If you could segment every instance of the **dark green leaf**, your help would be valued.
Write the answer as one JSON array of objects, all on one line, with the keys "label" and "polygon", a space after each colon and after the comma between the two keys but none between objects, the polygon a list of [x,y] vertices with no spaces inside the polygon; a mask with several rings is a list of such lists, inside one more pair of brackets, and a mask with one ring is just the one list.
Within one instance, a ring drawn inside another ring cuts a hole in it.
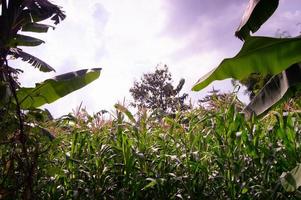
[{"label": "dark green leaf", "polygon": [[277,9],[279,2],[279,0],[249,0],[249,4],[244,14],[240,25],[238,29],[235,34],[238,37],[243,40],[244,40],[250,35],[250,31],[253,33],[257,31],[261,26],[262,24],[266,22],[275,11]]},{"label": "dark green leaf", "polygon": [[49,121],[53,120],[53,117],[49,111],[50,110],[45,109],[41,109],[37,108],[38,109],[33,109],[29,110],[26,114],[26,119],[27,121],[36,122],[40,123]]},{"label": "dark green leaf", "polygon": [[19,58],[23,61],[27,62],[36,68],[38,68],[40,71],[45,72],[55,71],[52,67],[43,61],[36,57],[23,51],[21,50],[23,49],[15,48],[11,48],[9,54],[15,57],[15,58]]},{"label": "dark green leaf", "polygon": [[41,43],[45,43],[44,41],[36,38],[24,35],[17,34],[16,37],[11,40],[9,45],[12,47],[23,46],[37,46],[43,44]]},{"label": "dark green leaf", "polygon": [[68,94],[81,88],[85,86],[98,78],[100,74],[101,68],[95,68],[90,70],[86,69],[68,73],[57,76],[51,79],[48,79],[41,83],[36,84],[36,88],[22,88],[17,91],[17,95],[20,102],[21,108],[26,109],[39,107],[47,103],[51,103],[63,97]]},{"label": "dark green leaf", "polygon": [[213,81],[218,80],[222,80],[228,78],[232,78],[240,80],[246,78],[249,74],[254,73],[261,73],[262,75],[271,74],[277,74],[284,70],[290,66],[301,61],[301,38],[298,37],[294,38],[280,38],[258,37],[250,37],[245,43],[240,52],[236,56],[232,58],[224,59],[219,66],[197,81],[193,88],[194,91],[198,91],[202,89],[208,85]]},{"label": "dark green leaf", "polygon": [[54,31],[55,27],[49,25],[43,24],[33,23],[29,23],[23,26],[22,27],[22,31],[32,32],[43,33],[47,32],[49,28],[52,28]]},{"label": "dark green leaf", "polygon": [[283,98],[286,99],[294,95],[294,91],[301,82],[301,63],[295,64],[290,67],[281,73],[271,78],[267,83],[253,99],[245,109],[244,111],[249,117],[253,113],[259,115],[263,113],[272,106]]},{"label": "dark green leaf", "polygon": [[0,107],[1,107],[7,104],[8,102],[9,104],[10,98],[12,95],[11,90],[8,83],[4,81],[0,81]]},{"label": "dark green leaf", "polygon": [[301,164],[297,164],[297,166],[292,170],[288,172],[283,173],[280,178],[281,182],[282,185],[284,189],[288,192],[293,192],[301,186]]},{"label": "dark green leaf", "polygon": [[36,125],[26,125],[27,128],[31,129],[35,129],[38,133],[47,138],[51,141],[53,141],[56,137],[51,132],[44,128],[40,126]]},{"label": "dark green leaf", "polygon": [[26,0],[23,2],[23,6],[29,8],[25,10],[30,16],[33,21],[36,22],[45,20],[49,18],[53,21],[54,21],[54,24],[58,24],[60,21],[64,20],[66,16],[59,6],[53,4],[46,0],[38,0],[40,1],[34,0]]}]

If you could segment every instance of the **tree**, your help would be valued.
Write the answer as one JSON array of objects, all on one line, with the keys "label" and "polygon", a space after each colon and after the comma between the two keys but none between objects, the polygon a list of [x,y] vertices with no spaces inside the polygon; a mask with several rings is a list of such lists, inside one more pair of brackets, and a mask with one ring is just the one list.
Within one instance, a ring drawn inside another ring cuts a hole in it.
[{"label": "tree", "polygon": [[172,79],[171,74],[168,70],[168,68],[165,64],[162,69],[157,67],[154,73],[148,73],[143,75],[140,82],[135,81],[133,87],[129,90],[134,100],[131,104],[132,106],[142,108],[146,108],[158,111],[164,114],[170,114],[174,113],[178,110],[186,110],[190,107],[185,103],[185,99],[189,96],[185,93],[180,96],[180,92],[185,82],[182,78],[176,88],[172,85]]}]

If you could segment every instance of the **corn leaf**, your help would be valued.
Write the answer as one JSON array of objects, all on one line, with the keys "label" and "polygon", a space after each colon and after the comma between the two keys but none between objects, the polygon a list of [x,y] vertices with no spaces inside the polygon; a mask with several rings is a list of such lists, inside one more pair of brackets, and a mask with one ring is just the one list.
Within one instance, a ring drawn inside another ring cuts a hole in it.
[{"label": "corn leaf", "polygon": [[115,104],[115,108],[126,115],[132,123],[136,123],[136,121],[134,117],[130,111],[124,106],[120,104]]}]

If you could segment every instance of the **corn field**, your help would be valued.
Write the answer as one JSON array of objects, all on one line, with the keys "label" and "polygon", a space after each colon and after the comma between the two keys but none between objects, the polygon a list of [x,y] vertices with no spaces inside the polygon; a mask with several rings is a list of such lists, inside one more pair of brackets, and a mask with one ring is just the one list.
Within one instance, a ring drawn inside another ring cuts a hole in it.
[{"label": "corn field", "polygon": [[[84,109],[80,109],[76,112],[57,119],[48,119],[46,115],[42,115],[35,122],[46,128],[43,133],[32,128],[28,128],[30,135],[27,144],[27,160],[21,152],[22,145],[15,142],[3,142],[0,146],[0,199],[21,199],[27,179],[25,169],[26,161],[30,161],[32,168],[32,191],[36,199],[296,199],[300,198],[300,190],[288,191],[283,187],[283,173],[292,170],[300,161],[301,152],[300,147],[301,136],[300,117],[299,112],[285,112],[281,109],[270,112],[265,118],[246,120],[240,112],[239,106],[231,101],[227,103],[216,100],[216,107],[211,109],[198,108],[185,112],[179,112],[174,116],[167,116],[159,120],[148,110],[140,110],[134,115],[125,107],[117,104],[115,113],[89,115]],[[103,115],[110,115],[109,119]]]}]

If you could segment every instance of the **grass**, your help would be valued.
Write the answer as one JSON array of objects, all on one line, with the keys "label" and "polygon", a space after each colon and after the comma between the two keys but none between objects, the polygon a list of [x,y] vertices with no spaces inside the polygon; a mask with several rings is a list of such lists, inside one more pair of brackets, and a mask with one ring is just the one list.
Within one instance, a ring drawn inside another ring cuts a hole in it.
[{"label": "grass", "polygon": [[[282,186],[280,177],[282,173],[292,170],[300,161],[300,114],[292,112],[288,113],[273,111],[265,118],[246,121],[235,101],[219,102],[222,100],[216,100],[218,106],[209,110],[203,108],[195,109],[185,113],[181,112],[172,117],[166,117],[158,121],[148,110],[141,110],[135,116],[121,105],[116,106],[116,111],[111,120],[106,119],[100,114],[91,116],[83,110],[73,115],[68,115],[56,120],[44,121],[42,125],[57,136],[51,141],[38,130],[30,130],[31,138],[27,143],[31,164],[35,169],[32,174],[34,182],[34,194],[37,199],[296,199],[300,198],[300,191],[287,192]],[[24,162],[17,143],[0,144],[0,198],[13,199],[21,198],[22,185],[26,179],[22,166]]]}]

